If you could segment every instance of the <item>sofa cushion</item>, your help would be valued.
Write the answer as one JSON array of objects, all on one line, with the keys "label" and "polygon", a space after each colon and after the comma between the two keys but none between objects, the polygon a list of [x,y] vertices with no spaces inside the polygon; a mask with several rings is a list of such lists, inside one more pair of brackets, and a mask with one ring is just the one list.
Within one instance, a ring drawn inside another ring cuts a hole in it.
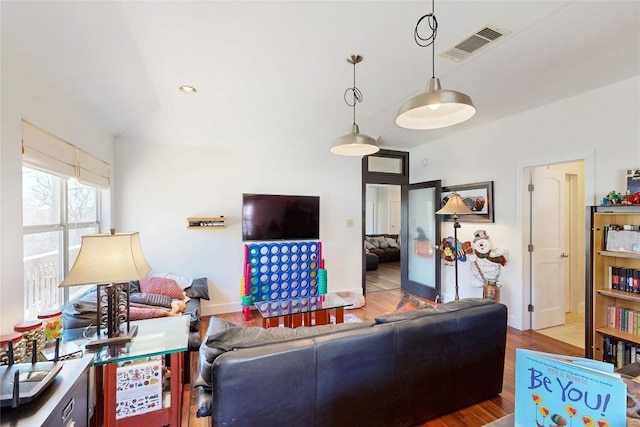
[{"label": "sofa cushion", "polygon": [[429,306],[415,310],[400,312],[389,313],[375,318],[376,323],[390,323],[399,321],[416,319],[421,317],[430,316],[442,313],[463,310],[470,307],[490,304],[495,303],[495,301],[481,298],[467,298],[456,301],[449,302],[435,307]]},{"label": "sofa cushion", "polygon": [[97,320],[96,308],[97,304],[95,287],[73,300],[66,304],[62,308],[62,316],[65,329],[70,329],[83,328],[91,324],[95,325]]},{"label": "sofa cushion", "polygon": [[210,300],[208,289],[207,277],[197,278],[192,280],[191,286],[186,288],[184,291],[186,295],[190,298],[198,298],[206,300]]},{"label": "sofa cushion", "polygon": [[429,306],[422,308],[416,309],[412,309],[408,306],[403,305],[400,309],[394,312],[376,317],[375,320],[376,324],[390,323],[400,321],[407,320],[411,320],[423,317],[432,315],[437,313],[435,307]]},{"label": "sofa cushion", "polygon": [[213,335],[207,337],[203,344],[211,348],[217,348],[227,351],[240,348],[247,348],[288,341],[313,337],[332,333],[345,330],[366,328],[372,326],[373,322],[357,322],[353,323],[343,323],[309,327],[303,326],[296,328],[270,328],[266,329],[259,327],[231,327]]},{"label": "sofa cushion", "polygon": [[386,242],[388,243],[389,247],[396,248],[400,248],[400,246],[394,238],[389,237],[385,237]]},{"label": "sofa cushion", "polygon": [[181,300],[184,299],[184,293],[183,291],[174,280],[158,277],[145,277],[139,281],[141,291],[145,293],[150,293],[166,295],[172,298]]},{"label": "sofa cushion", "polygon": [[141,304],[171,308],[172,299],[165,295],[149,293],[132,293],[129,298],[130,303],[137,303]]},{"label": "sofa cushion", "polygon": [[436,310],[440,312],[450,312],[462,310],[472,307],[493,304],[496,302],[493,300],[482,298],[465,298],[455,301],[447,302],[436,307]]},{"label": "sofa cushion", "polygon": [[368,242],[374,247],[372,248],[369,249],[378,249],[379,247],[379,241],[374,237],[367,237],[366,240]]},{"label": "sofa cushion", "polygon": [[130,281],[129,284],[129,292],[132,294],[141,292],[140,289],[139,281],[135,280],[136,281]]},{"label": "sofa cushion", "polygon": [[344,323],[309,327],[302,326],[297,328],[270,328],[233,326],[220,324],[217,319],[214,328],[221,327],[220,331],[206,337],[200,347],[199,364],[199,374],[193,386],[211,388],[211,367],[214,360],[223,353],[236,349],[248,348],[303,339],[325,335],[341,331],[372,327],[373,322]]},{"label": "sofa cushion", "polygon": [[172,273],[164,272],[160,273],[152,272],[151,276],[156,277],[160,277],[173,280],[177,283],[180,288],[184,290],[192,285],[193,279],[185,277],[180,276]]},{"label": "sofa cushion", "polygon": [[196,409],[197,407],[196,417],[206,417],[212,415],[212,411],[213,397],[211,392],[205,388],[199,387],[196,392]]},{"label": "sofa cushion", "polygon": [[390,246],[386,239],[383,237],[379,237],[378,239],[379,245],[377,246],[381,249],[386,249]]},{"label": "sofa cushion", "polygon": [[234,327],[238,327],[238,325],[221,318],[215,316],[211,316],[209,320],[208,327],[205,336],[208,336],[216,334],[230,328]]},{"label": "sofa cushion", "polygon": [[150,306],[149,307],[129,306],[129,319],[133,321],[140,320],[146,320],[160,317],[164,317],[168,316],[169,310],[162,308],[154,308]]}]

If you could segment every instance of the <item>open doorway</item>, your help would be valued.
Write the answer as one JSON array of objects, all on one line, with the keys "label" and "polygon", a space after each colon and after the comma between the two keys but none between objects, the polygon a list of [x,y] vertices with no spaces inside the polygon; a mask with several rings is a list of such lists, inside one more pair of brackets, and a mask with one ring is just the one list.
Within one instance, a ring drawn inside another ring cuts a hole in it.
[{"label": "open doorway", "polygon": [[530,302],[530,328],[544,334],[584,349],[585,345],[585,189],[585,169],[584,160],[529,167],[524,169],[524,181],[528,187],[529,197],[525,197],[525,210],[526,219],[525,242],[529,254]]},{"label": "open doorway", "polygon": [[[402,190],[409,182],[409,152],[382,149],[375,154],[363,157],[362,162],[362,239],[363,243],[362,282],[363,294],[382,290],[403,288],[402,263],[402,231],[403,199]],[[368,242],[367,236],[378,235],[379,241]],[[380,248],[381,243],[385,248]]]},{"label": "open doorway", "polygon": [[401,214],[401,185],[366,183],[365,208],[365,289],[367,293],[396,289],[400,289],[401,277],[400,250]]}]

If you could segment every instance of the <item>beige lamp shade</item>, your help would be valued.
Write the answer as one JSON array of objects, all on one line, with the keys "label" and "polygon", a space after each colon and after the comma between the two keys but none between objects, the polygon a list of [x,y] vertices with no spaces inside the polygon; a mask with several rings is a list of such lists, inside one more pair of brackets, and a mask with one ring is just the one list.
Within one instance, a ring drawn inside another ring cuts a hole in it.
[{"label": "beige lamp shade", "polygon": [[79,254],[69,274],[59,286],[64,287],[91,284],[122,283],[143,278],[151,269],[144,256],[141,246],[138,232],[132,233],[98,234],[83,236]]},{"label": "beige lamp shade", "polygon": [[441,215],[456,215],[473,214],[474,212],[469,209],[464,202],[460,195],[456,193],[452,193],[448,198],[447,202],[444,207],[434,213]]}]

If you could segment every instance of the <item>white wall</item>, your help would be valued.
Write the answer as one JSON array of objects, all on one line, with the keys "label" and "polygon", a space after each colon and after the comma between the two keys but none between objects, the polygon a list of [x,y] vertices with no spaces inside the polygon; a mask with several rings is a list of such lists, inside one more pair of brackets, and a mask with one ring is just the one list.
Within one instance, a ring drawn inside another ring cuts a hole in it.
[{"label": "white wall", "polygon": [[365,226],[365,234],[374,234],[376,229],[377,210],[378,209],[377,205],[378,189],[377,185],[371,184],[366,184],[366,198],[365,196],[366,203]]},{"label": "white wall", "polygon": [[[117,228],[122,231],[139,231],[146,258],[155,272],[166,271],[190,277],[208,277],[211,301],[203,301],[202,311],[206,315],[240,310],[240,279],[243,269],[243,245],[241,233],[241,215],[242,193],[320,195],[320,238],[328,272],[329,291],[350,290],[361,293],[362,214],[361,207],[361,158],[340,157],[329,153],[330,140],[318,141],[299,151],[286,153],[249,150],[223,150],[198,146],[157,144],[121,137],[116,145],[118,191],[116,215]],[[187,217],[220,215],[227,217],[227,229],[186,229]],[[264,147],[269,147],[271,135],[265,135]],[[347,228],[347,219],[353,219],[354,227]],[[237,142],[229,142],[228,147],[240,146]]]},{"label": "white wall", "polygon": [[389,194],[388,187],[380,186],[377,189],[377,204],[376,202],[377,221],[375,233],[389,233]]},{"label": "white wall", "polygon": [[[52,91],[41,78],[40,71],[33,70],[29,65],[21,61],[19,56],[3,45],[1,58],[2,64],[1,82],[0,185],[0,333],[12,332],[14,323],[23,322],[24,303],[22,211],[21,174],[22,161],[21,156],[21,119],[24,119],[74,144],[101,159],[113,164],[113,138],[86,114],[84,109],[74,105],[61,94]],[[108,203],[103,208],[108,213],[110,207]]]},{"label": "white wall", "polygon": [[371,216],[367,220],[365,231],[366,234],[399,234],[401,217],[401,186],[396,185],[378,184],[366,184],[366,201],[369,211],[367,214]]},{"label": "white wall", "polygon": [[[460,240],[471,240],[475,229],[486,229],[494,245],[509,251],[509,260],[500,277],[502,284],[501,301],[509,307],[509,325],[521,329],[528,326],[528,314],[525,319],[528,285],[523,270],[526,261],[523,249],[523,198],[522,171],[524,167],[578,159],[588,157],[585,167],[586,186],[585,205],[598,203],[601,197],[613,189],[623,192],[626,187],[625,170],[640,163],[640,79],[637,77],[512,117],[454,137],[421,146],[411,151],[410,165],[411,183],[441,178],[444,186],[494,180],[495,223],[463,223],[458,233]],[[460,297],[476,297],[482,295],[482,289],[469,287],[470,270],[468,263],[459,263]],[[451,267],[443,267],[443,296],[445,300],[452,300],[454,273]],[[443,223],[442,235],[452,235],[451,223]],[[455,159],[456,171],[451,174],[450,165]],[[422,159],[428,159],[428,166],[422,166]]]}]

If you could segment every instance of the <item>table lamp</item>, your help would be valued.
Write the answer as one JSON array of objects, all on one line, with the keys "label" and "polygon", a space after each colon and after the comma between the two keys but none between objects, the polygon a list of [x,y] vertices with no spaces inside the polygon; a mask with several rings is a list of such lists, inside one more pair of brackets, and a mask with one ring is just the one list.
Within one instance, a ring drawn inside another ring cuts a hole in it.
[{"label": "table lamp", "polygon": [[457,229],[461,227],[458,219],[458,215],[471,214],[475,213],[467,207],[460,195],[456,193],[452,193],[448,198],[444,207],[434,213],[441,215],[453,215],[454,225],[454,252],[455,274],[455,300],[459,300],[459,296],[458,289],[459,291],[458,278],[458,261],[457,246],[458,242],[457,237]]},{"label": "table lamp", "polygon": [[[79,254],[70,272],[59,286],[61,287],[97,284],[97,340],[91,341],[90,346],[97,346],[127,343],[136,333],[138,328],[130,326],[129,319],[129,281],[142,279],[151,269],[144,256],[140,243],[139,233],[115,233],[115,229],[111,229],[111,234],[96,234],[83,236]],[[106,326],[107,338],[101,339],[100,332],[101,326]],[[121,329],[121,325],[126,320],[126,334]],[[99,291],[104,286],[104,295]]]}]

